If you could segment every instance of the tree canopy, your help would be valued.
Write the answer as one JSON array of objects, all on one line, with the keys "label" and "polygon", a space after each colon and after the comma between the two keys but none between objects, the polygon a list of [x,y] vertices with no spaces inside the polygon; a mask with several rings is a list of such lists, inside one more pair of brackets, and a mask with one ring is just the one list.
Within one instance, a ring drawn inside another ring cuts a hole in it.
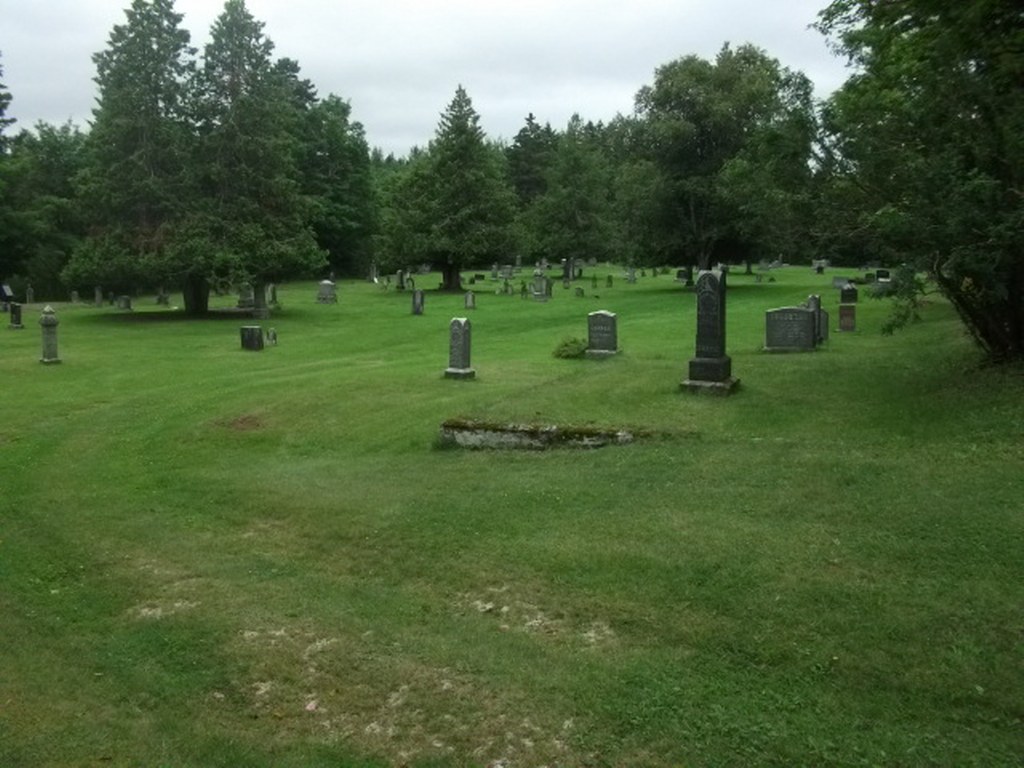
[{"label": "tree canopy", "polygon": [[825,115],[835,179],[833,193],[841,196],[848,232],[856,231],[876,255],[928,273],[957,310],[979,344],[996,361],[1024,357],[1024,146],[1024,23],[1019,4],[1008,0],[967,0],[957,3],[911,0],[896,3],[838,0],[822,11],[820,26],[857,67],[855,73],[829,102]]}]

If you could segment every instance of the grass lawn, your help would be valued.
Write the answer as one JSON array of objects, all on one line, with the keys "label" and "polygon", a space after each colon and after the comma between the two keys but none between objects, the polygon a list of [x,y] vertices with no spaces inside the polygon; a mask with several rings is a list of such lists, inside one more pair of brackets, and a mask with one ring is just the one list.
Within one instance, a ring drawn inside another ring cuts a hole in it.
[{"label": "grass lawn", "polygon": [[[855,333],[837,333],[838,291],[808,268],[778,269],[773,283],[729,275],[728,348],[741,389],[729,399],[692,395],[678,389],[694,351],[695,298],[666,275],[606,287],[600,266],[579,299],[559,285],[547,304],[479,291],[476,310],[464,310],[461,296],[427,292],[424,316],[411,315],[411,297],[359,282],[340,282],[338,305],[318,305],[315,282],[280,286],[281,308],[270,321],[281,343],[258,354],[240,350],[237,315],[190,321],[143,296],[133,312],[58,304],[60,365],[40,366],[39,305],[25,307],[23,332],[0,327],[0,766],[438,766],[1021,765],[1024,735],[1024,369],[984,368],[949,306],[936,299],[919,322],[893,338],[880,335],[887,304],[861,298]],[[438,425],[451,418],[650,429],[655,435],[628,446],[539,452],[441,450]],[[763,354],[764,310],[797,303],[818,292],[833,320],[831,340],[815,354]],[[586,335],[586,314],[601,308],[618,313],[621,354],[605,361],[556,359],[551,353],[563,338]],[[472,319],[474,381],[444,380],[451,317]]]}]

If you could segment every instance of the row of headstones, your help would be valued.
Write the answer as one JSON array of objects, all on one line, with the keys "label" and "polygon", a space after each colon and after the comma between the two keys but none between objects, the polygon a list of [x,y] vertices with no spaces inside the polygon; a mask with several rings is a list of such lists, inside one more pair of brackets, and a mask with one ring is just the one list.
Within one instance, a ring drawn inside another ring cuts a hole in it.
[{"label": "row of headstones", "polygon": [[[820,295],[811,295],[805,303],[797,307],[785,307],[765,311],[765,340],[764,349],[771,352],[812,351],[829,338],[829,313],[822,308]],[[859,293],[854,285],[847,283],[841,287],[839,313],[839,332],[852,332],[856,330],[856,306]]]},{"label": "row of headstones", "polygon": [[[450,321],[449,354],[449,364],[444,373],[445,378],[462,379],[475,379],[476,372],[471,363],[471,323],[469,319],[457,317]],[[588,343],[586,353],[587,357],[600,359],[609,357],[618,353],[617,322],[617,314],[605,310],[588,313]]]}]

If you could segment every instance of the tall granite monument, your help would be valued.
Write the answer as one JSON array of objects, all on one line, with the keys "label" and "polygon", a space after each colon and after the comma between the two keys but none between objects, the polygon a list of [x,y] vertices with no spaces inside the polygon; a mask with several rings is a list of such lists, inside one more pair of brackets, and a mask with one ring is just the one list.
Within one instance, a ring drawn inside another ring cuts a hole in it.
[{"label": "tall granite monument", "polygon": [[699,273],[696,283],[697,313],[696,356],[689,361],[688,376],[681,384],[682,389],[691,391],[727,395],[732,393],[740,382],[732,377],[730,357],[726,353],[726,275],[718,270],[704,270]]}]

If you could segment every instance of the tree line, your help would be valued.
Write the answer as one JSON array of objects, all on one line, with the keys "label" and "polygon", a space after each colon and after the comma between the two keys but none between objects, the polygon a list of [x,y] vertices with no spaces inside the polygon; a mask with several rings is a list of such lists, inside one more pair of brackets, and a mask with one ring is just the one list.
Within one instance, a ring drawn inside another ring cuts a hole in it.
[{"label": "tree line", "polygon": [[815,103],[810,81],[754,45],[724,46],[711,61],[692,55],[664,64],[638,92],[632,113],[596,123],[576,115],[557,128],[530,114],[511,142],[486,137],[469,94],[459,85],[428,144],[398,158],[370,148],[348,102],[335,94],[322,99],[294,60],[273,58],[274,45],[242,0],[227,0],[200,57],[170,0],[135,0],[95,60],[98,101],[89,130],[42,124],[12,135],[6,114],[12,95],[0,87],[0,275],[32,282],[38,294],[55,296],[98,284],[119,291],[177,285],[188,313],[203,314],[211,290],[326,273],[365,275],[371,263],[386,271],[426,262],[442,272],[444,288],[459,289],[460,271],[500,262],[596,258],[634,266],[696,266],[765,260],[808,264],[813,257],[852,267],[870,263],[903,268],[893,325],[912,319],[923,292],[936,288],[948,297],[981,347],[995,361],[1024,355],[1024,248],[1021,186],[1024,151],[1024,14],[1009,0],[975,0],[938,6],[929,0],[835,0],[820,13],[818,27],[853,64],[849,80],[824,103]]}]

